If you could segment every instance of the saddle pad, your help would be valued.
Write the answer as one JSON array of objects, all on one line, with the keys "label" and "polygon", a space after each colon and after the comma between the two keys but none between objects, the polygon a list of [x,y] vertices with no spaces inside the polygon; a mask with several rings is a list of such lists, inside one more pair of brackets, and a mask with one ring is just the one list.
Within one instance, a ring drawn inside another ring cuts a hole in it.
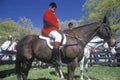
[{"label": "saddle pad", "polygon": [[[46,40],[47,44],[50,49],[53,49],[53,47],[52,43],[54,42],[53,39],[50,38],[42,35],[40,35],[39,38],[42,39]],[[65,45],[67,40],[65,34],[63,34],[63,40],[61,45],[60,48],[63,48],[61,47]]]}]

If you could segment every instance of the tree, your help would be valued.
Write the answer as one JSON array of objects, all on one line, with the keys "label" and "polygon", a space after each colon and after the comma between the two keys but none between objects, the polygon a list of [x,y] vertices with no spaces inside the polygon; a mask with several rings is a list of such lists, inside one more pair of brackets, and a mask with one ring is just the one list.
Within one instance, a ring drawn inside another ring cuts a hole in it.
[{"label": "tree", "polygon": [[4,20],[0,19],[0,43],[1,43],[6,39],[7,39],[8,36],[11,35],[15,38],[17,38],[21,39],[23,36],[31,34],[41,34],[38,32],[41,32],[36,29],[31,29],[31,27],[29,27],[29,29],[25,27],[27,26],[22,26],[20,25],[16,22],[10,19],[8,19]]},{"label": "tree", "polygon": [[25,28],[29,30],[32,30],[33,29],[33,25],[31,19],[24,17],[20,17],[18,23],[20,25]]},{"label": "tree", "polygon": [[17,26],[18,27],[20,26],[12,20],[4,20],[6,21],[1,21],[0,24],[0,32],[1,36],[6,37],[4,36],[11,35],[16,35]]},{"label": "tree", "polygon": [[[38,34],[39,35],[40,34],[40,31],[38,29],[34,27],[32,22],[31,19],[25,17],[20,17],[18,23],[22,27],[23,30],[22,31],[23,34],[22,35],[23,35],[27,33],[27,35],[30,35],[30,34]],[[24,33],[23,32],[24,32]]]},{"label": "tree", "polygon": [[105,16],[106,15],[108,17],[109,23],[112,29],[114,34],[118,34],[116,33],[118,32],[120,28],[120,23],[119,25],[120,21],[120,8],[119,4],[120,6],[120,1],[118,0],[86,0],[86,1],[83,6],[83,10],[85,14],[83,17],[84,22],[90,23],[98,21],[102,19],[104,15]]}]

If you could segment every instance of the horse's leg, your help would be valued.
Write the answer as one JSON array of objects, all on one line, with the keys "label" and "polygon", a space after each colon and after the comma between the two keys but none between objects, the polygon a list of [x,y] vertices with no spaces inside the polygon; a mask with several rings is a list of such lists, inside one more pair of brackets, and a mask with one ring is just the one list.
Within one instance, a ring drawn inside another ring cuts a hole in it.
[{"label": "horse's leg", "polygon": [[64,78],[62,71],[60,66],[56,67],[55,68],[56,72],[58,72],[56,74],[62,78]]},{"label": "horse's leg", "polygon": [[21,69],[20,64],[21,64],[19,60],[16,58],[15,68],[16,70],[17,78],[18,80],[22,80],[21,71]]},{"label": "horse's leg", "polygon": [[85,66],[86,76],[86,80],[91,80],[88,75],[88,58],[86,58],[85,62]]},{"label": "horse's leg", "polygon": [[86,74],[86,80],[90,80],[88,74],[88,60],[90,56],[90,49],[86,47],[84,50],[84,63]]},{"label": "horse's leg", "polygon": [[110,54],[110,52],[108,51],[106,52],[108,59],[108,65],[111,66],[112,66],[112,60]]},{"label": "horse's leg", "polygon": [[79,61],[80,67],[80,80],[83,80],[83,76],[84,64],[84,56],[80,62]]},{"label": "horse's leg", "polygon": [[76,57],[72,62],[68,64],[68,80],[73,80],[74,76],[74,72],[78,62],[78,59]]}]

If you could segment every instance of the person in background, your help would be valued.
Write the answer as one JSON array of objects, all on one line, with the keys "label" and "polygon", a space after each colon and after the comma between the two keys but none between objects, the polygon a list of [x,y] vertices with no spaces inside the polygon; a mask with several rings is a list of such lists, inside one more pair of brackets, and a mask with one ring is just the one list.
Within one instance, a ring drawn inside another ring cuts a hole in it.
[{"label": "person in background", "polygon": [[94,59],[96,63],[97,63],[101,62],[99,61],[99,57],[98,50],[97,49],[93,49],[92,52],[93,54],[94,52],[93,56],[94,54]]},{"label": "person in background", "polygon": [[19,41],[19,39],[15,39],[15,40],[8,49],[8,51],[17,52],[16,50],[16,46]]},{"label": "person in background", "polygon": [[2,52],[7,51],[10,46],[12,43],[12,36],[11,35],[7,37],[9,38],[1,45],[1,48]]},{"label": "person in background", "polygon": [[55,13],[57,6],[55,2],[53,2],[49,4],[49,9],[48,9],[44,12],[43,19],[43,27],[41,33],[42,31],[42,35],[51,37],[52,38],[55,40],[53,49],[52,50],[52,60],[54,65],[56,66],[60,66],[60,62],[59,51],[60,41],[61,43],[62,38],[61,34],[59,32],[59,28],[60,28],[58,24],[58,20],[56,16],[55,17]]},{"label": "person in background", "polygon": [[68,23],[67,31],[68,30],[72,30],[73,28],[73,23],[72,22]]}]

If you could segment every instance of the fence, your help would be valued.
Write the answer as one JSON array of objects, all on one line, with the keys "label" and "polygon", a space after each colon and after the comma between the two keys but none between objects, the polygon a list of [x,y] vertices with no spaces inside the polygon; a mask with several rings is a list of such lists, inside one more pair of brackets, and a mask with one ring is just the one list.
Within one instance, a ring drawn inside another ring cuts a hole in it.
[{"label": "fence", "polygon": [[[117,53],[114,55],[110,54],[110,52],[106,51],[103,52],[93,53],[90,54],[90,59],[89,57],[90,61],[89,64],[92,66],[94,64],[106,65],[113,66],[120,66],[120,48],[117,48],[116,51]],[[96,54],[100,55],[97,57],[97,59],[99,62],[96,61],[95,59],[96,59],[94,55]]]}]

